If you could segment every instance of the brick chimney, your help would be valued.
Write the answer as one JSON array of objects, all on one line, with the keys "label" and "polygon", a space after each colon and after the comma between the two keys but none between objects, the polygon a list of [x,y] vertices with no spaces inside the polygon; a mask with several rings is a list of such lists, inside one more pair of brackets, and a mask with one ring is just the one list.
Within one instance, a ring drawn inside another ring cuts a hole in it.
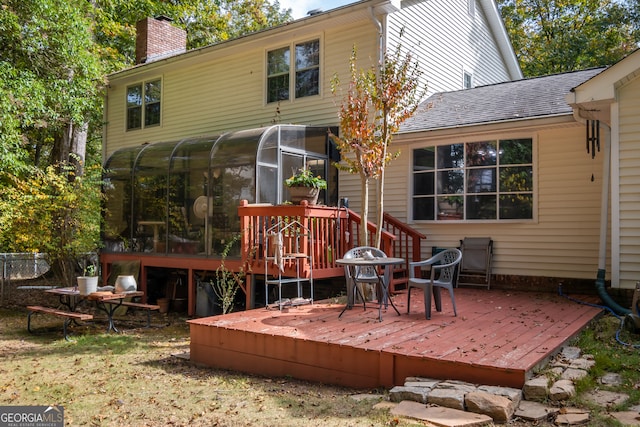
[{"label": "brick chimney", "polygon": [[137,32],[136,41],[136,64],[149,62],[186,52],[186,31],[176,27],[171,24],[172,20],[164,16],[159,16],[155,18],[146,18],[137,22],[136,27]]}]

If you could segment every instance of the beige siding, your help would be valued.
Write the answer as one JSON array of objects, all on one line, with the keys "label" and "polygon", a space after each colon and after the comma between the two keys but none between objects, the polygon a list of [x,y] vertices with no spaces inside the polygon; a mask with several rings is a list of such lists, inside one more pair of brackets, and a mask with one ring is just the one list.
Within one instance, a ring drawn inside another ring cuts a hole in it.
[{"label": "beige siding", "polygon": [[[514,131],[508,133],[484,134],[480,136],[466,135],[453,139],[421,138],[411,137],[395,143],[396,149],[400,148],[403,154],[388,167],[384,207],[386,212],[408,223],[428,236],[423,248],[423,255],[430,254],[432,246],[457,246],[460,239],[469,236],[491,236],[495,243],[494,274],[593,279],[597,274],[600,217],[599,208],[602,180],[601,171],[602,153],[593,160],[585,151],[584,129],[582,124],[530,132]],[[447,222],[410,222],[411,208],[411,149],[430,145],[482,139],[506,137],[532,137],[537,148],[537,189],[537,220],[526,222],[485,222],[481,223]],[[359,191],[352,176],[341,175],[341,196],[350,198],[352,206],[359,206]]]},{"label": "beige siding", "polygon": [[[619,175],[620,221],[619,225],[620,243],[620,288],[634,288],[636,282],[640,280],[640,199],[638,189],[640,182],[640,124],[638,120],[640,116],[640,79],[637,78],[618,89],[619,111],[619,155],[620,161],[618,171]],[[616,172],[614,167],[612,174]]]},{"label": "beige siding", "polygon": [[[352,48],[356,44],[362,65],[371,65],[369,61],[377,55],[375,27],[369,19],[347,25],[334,27],[323,32],[297,33],[285,41],[265,39],[240,48],[222,49],[213,54],[203,50],[203,58],[193,55],[173,66],[160,67],[161,73],[153,67],[144,68],[133,76],[127,73],[112,76],[107,104],[107,126],[106,151],[107,155],[120,148],[137,145],[146,142],[173,140],[196,135],[220,133],[225,131],[251,128],[270,125],[274,120],[284,123],[319,125],[337,125],[337,104],[340,100],[332,95],[330,85],[333,75],[337,73],[343,82],[348,82],[349,77],[348,66]],[[321,95],[286,102],[265,104],[265,59],[267,50],[283,46],[291,42],[308,40],[317,37],[321,39]],[[162,125],[154,128],[125,132],[125,97],[127,85],[162,76],[163,87],[162,98]],[[278,108],[280,115],[275,114]]]}]

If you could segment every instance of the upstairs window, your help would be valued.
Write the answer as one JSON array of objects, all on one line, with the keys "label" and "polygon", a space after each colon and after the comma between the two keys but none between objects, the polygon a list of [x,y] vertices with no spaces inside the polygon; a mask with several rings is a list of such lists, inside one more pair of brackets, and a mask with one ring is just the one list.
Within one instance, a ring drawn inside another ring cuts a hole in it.
[{"label": "upstairs window", "polygon": [[289,87],[290,65],[290,51],[288,47],[268,52],[267,91],[267,102],[275,102],[289,99]]},{"label": "upstairs window", "polygon": [[469,72],[464,70],[463,75],[463,89],[469,89],[473,87],[473,75]]},{"label": "upstairs window", "polygon": [[[320,73],[319,54],[320,43],[318,39],[272,50],[267,53],[267,103],[290,100],[292,94],[296,99],[319,94],[319,79]],[[291,63],[296,64],[293,68]],[[294,57],[291,59],[292,51]]]},{"label": "upstairs window", "polygon": [[532,139],[525,139],[508,139],[446,145],[416,149],[413,153],[413,220],[533,220],[534,203],[533,192],[533,146]]},{"label": "upstairs window", "polygon": [[132,130],[159,125],[161,114],[161,79],[150,81],[127,87],[127,119],[126,130]]}]

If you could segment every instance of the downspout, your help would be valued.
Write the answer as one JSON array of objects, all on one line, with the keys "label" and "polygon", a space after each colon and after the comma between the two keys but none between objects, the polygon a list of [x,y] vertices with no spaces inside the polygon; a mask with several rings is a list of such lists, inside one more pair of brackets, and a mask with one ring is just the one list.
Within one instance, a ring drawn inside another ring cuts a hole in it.
[{"label": "downspout", "polygon": [[[601,123],[608,127],[609,132],[604,142],[603,158],[603,180],[601,192],[600,229],[597,277],[595,283],[596,290],[603,303],[617,314],[623,316],[630,313],[630,310],[621,306],[611,298],[606,289],[605,279],[606,271],[607,238],[608,226],[608,214],[609,190],[611,183],[611,178],[610,174],[611,168],[611,127],[605,123]],[[580,116],[579,109],[574,107],[574,118],[579,122],[586,123],[586,120]]]},{"label": "downspout", "polygon": [[369,10],[371,19],[378,31],[379,45],[379,50],[378,55],[379,65],[381,65],[384,58],[384,53],[386,45],[384,35],[382,23],[379,21],[375,15],[373,6],[369,6]]},{"label": "downspout", "polygon": [[[381,244],[381,231],[383,224],[382,220],[383,216],[383,212],[381,210],[381,205],[383,208],[384,190],[384,172],[381,179],[376,182],[377,190],[376,195],[378,199],[377,201],[376,216],[377,230],[375,236],[375,241],[370,245],[380,248]],[[378,61],[378,66],[377,79],[380,78],[380,70],[383,65],[384,58],[386,47],[385,37],[382,24],[375,15],[373,7],[369,6],[370,17],[377,29],[378,33],[379,44]]]}]

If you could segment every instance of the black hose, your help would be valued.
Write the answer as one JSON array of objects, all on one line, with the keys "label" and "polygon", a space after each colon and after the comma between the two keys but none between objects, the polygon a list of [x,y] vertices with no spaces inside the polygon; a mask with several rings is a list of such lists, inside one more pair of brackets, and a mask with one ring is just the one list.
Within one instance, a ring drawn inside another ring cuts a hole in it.
[{"label": "black hose", "polygon": [[606,306],[610,308],[619,315],[622,316],[629,314],[631,312],[630,309],[625,308],[616,303],[607,292],[605,286],[605,269],[599,269],[597,274],[597,278],[595,283],[598,294]]}]

